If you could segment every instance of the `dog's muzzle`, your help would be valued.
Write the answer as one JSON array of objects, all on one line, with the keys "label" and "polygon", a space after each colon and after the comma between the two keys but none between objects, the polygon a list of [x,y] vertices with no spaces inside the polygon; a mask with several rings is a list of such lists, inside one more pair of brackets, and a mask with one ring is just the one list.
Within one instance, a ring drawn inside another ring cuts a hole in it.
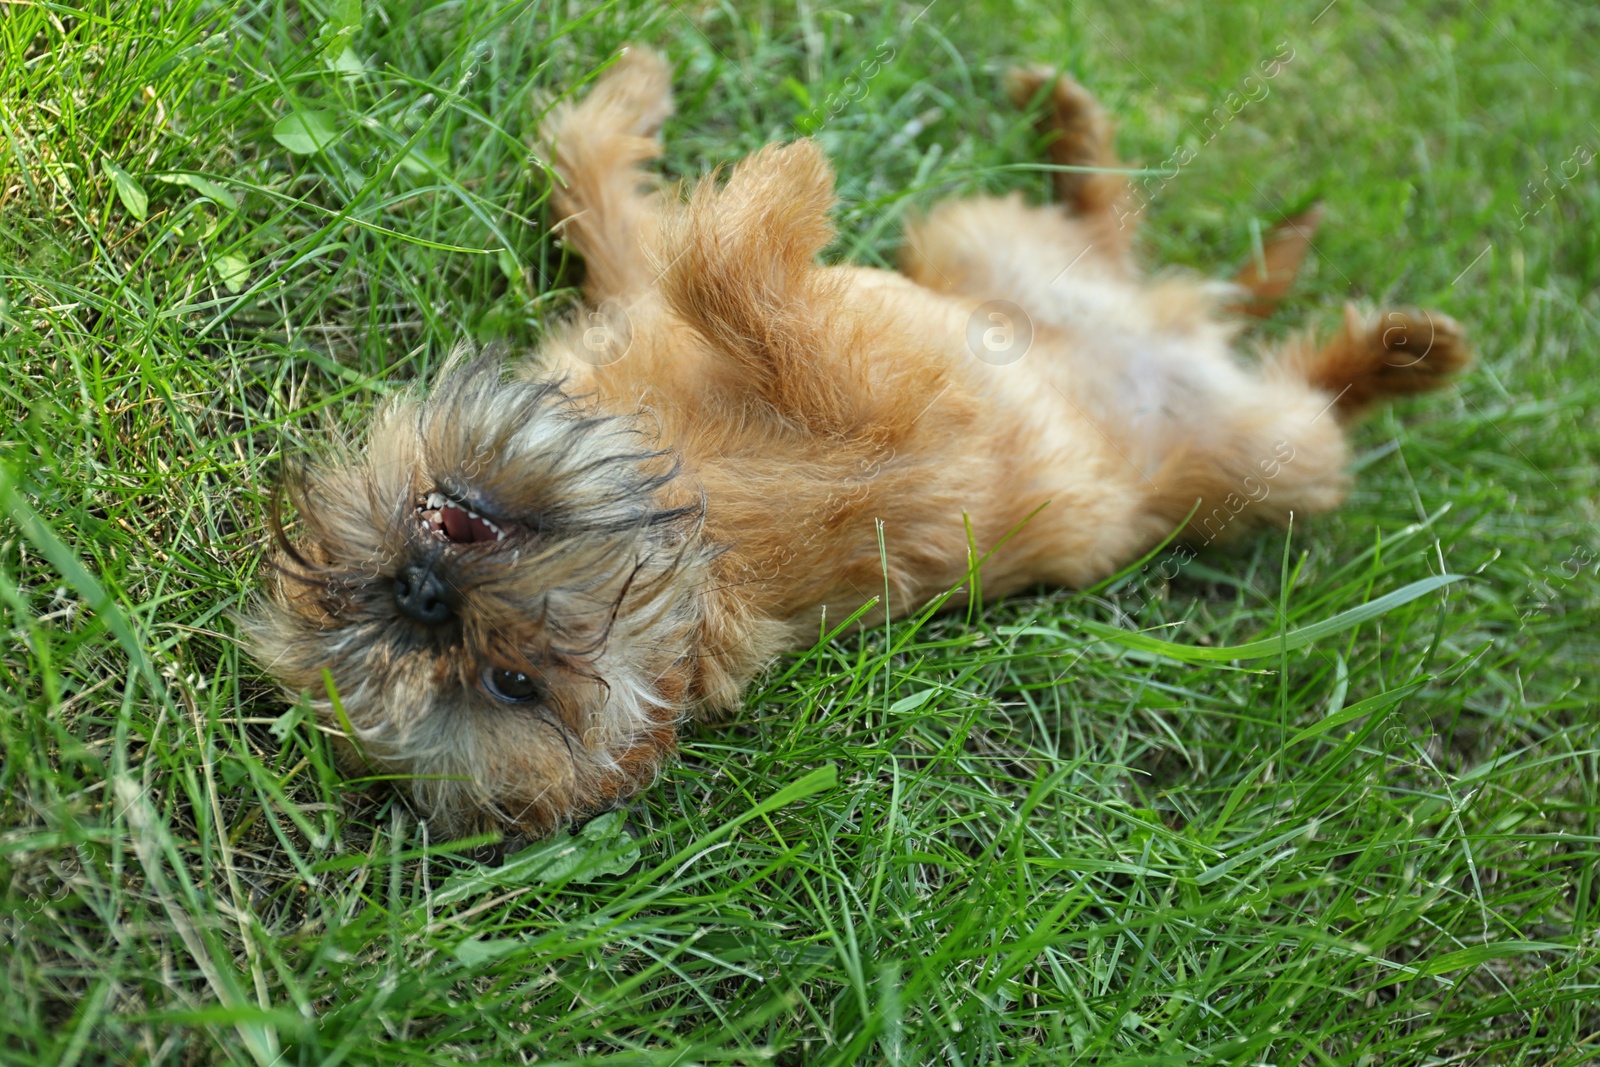
[{"label": "dog's muzzle", "polygon": [[442,624],[454,618],[455,608],[449,587],[434,569],[436,558],[423,561],[413,561],[405,565],[396,577],[394,589],[396,604],[405,615],[418,622],[432,627]]}]

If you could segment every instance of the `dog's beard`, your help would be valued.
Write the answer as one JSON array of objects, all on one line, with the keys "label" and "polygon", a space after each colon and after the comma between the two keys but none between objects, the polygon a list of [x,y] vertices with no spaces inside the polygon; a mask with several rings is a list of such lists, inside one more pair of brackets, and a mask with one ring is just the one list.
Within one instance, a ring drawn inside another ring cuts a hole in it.
[{"label": "dog's beard", "polygon": [[699,538],[699,501],[674,482],[673,462],[634,421],[587,409],[555,383],[506,380],[495,362],[478,360],[448,373],[429,399],[392,401],[377,417],[364,448],[311,463],[285,481],[299,524],[292,542],[275,521],[280,547],[273,586],[242,622],[253,652],[291,691],[308,691],[321,719],[347,738],[354,766],[401,778],[417,805],[448,833],[494,827],[544,834],[573,817],[603,809],[649,784],[674,743],[675,727],[687,700],[700,585],[712,554]]}]

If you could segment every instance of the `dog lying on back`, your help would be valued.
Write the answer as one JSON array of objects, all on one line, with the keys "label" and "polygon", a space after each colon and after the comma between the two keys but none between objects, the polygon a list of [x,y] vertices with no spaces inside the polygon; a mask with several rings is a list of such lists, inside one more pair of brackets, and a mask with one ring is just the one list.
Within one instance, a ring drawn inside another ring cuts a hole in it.
[{"label": "dog lying on back", "polygon": [[[833,174],[814,141],[768,146],[680,198],[638,169],[661,152],[657,134],[672,108],[668,68],[654,52],[631,48],[581,102],[552,112],[544,139],[560,184],[552,197],[560,231],[585,260],[588,311],[521,364],[457,358],[431,393],[391,401],[377,415],[361,449],[327,454],[289,480],[298,536],[282,533],[270,588],[243,623],[254,656],[344,735],[345,753],[373,770],[405,776],[413,802],[447,833],[493,828],[539,836],[647,787],[672,752],[680,722],[737,708],[743,687],[777,653],[814,642],[822,614],[841,620],[886,589],[880,610],[901,616],[968,580],[970,534],[981,556],[981,590],[995,597],[1041,583],[1082,587],[1140,556],[1182,525],[1192,540],[1229,532],[1334,508],[1346,492],[1346,425],[1381,398],[1436,388],[1469,359],[1457,327],[1443,315],[1401,311],[1347,320],[1329,341],[1292,340],[1247,370],[1229,347],[1239,325],[1219,304],[1279,297],[1309,244],[1310,217],[1278,229],[1238,285],[1140,276],[1129,253],[1133,230],[1109,122],[1077,82],[1038,71],[1013,72],[1010,92],[1020,104],[1042,101],[1059,205],[1029,206],[1018,196],[947,201],[908,229],[901,274],[816,261],[832,238]],[[877,523],[888,546],[886,585]]]}]

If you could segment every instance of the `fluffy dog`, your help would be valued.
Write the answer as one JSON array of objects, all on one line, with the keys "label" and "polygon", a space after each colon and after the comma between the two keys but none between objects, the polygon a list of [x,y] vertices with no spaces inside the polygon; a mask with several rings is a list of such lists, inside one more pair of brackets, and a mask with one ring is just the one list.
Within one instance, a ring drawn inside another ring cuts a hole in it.
[{"label": "fluffy dog", "polygon": [[[668,67],[650,50],[624,52],[583,101],[553,111],[543,136],[560,183],[552,198],[560,231],[586,262],[587,314],[556,332],[537,356],[507,369],[494,360],[456,358],[432,393],[395,399],[381,410],[362,444],[315,459],[287,482],[299,526],[292,542],[274,519],[279,550],[269,591],[243,622],[253,653],[292,693],[307,691],[352,758],[405,779],[414,802],[446,832],[494,827],[535,836],[618,803],[649,784],[673,749],[681,720],[736,708],[744,685],[778,652],[814,641],[820,617],[843,618],[886,589],[879,611],[902,615],[968,580],[970,536],[982,556],[981,590],[996,597],[1040,583],[1078,587],[1104,577],[1173,533],[1200,540],[1335,507],[1346,490],[1346,424],[1381,397],[1436,388],[1468,358],[1457,327],[1443,316],[1407,311],[1347,320],[1331,341],[1294,340],[1246,370],[1230,350],[1239,322],[1220,304],[1279,296],[1309,241],[1309,218],[1277,231],[1239,285],[1140,275],[1130,257],[1131,216],[1108,121],[1076,81],[1038,71],[1014,72],[1009,89],[1019,102],[1043,102],[1059,205],[1029,206],[1018,196],[947,201],[909,229],[902,274],[816,261],[831,240],[832,171],[814,141],[770,145],[682,196],[662,189],[639,167],[659,154],[658,130],[672,109]],[[886,585],[877,524],[888,546]]]}]

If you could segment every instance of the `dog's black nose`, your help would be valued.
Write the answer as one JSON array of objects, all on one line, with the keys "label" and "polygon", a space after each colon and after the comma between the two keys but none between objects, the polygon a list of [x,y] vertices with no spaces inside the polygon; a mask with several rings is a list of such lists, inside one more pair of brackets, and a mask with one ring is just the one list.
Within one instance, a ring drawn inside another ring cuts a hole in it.
[{"label": "dog's black nose", "polygon": [[439,625],[451,619],[455,614],[446,584],[434,571],[431,562],[413,562],[406,564],[395,579],[395,600],[401,611],[414,620],[429,625]]}]

